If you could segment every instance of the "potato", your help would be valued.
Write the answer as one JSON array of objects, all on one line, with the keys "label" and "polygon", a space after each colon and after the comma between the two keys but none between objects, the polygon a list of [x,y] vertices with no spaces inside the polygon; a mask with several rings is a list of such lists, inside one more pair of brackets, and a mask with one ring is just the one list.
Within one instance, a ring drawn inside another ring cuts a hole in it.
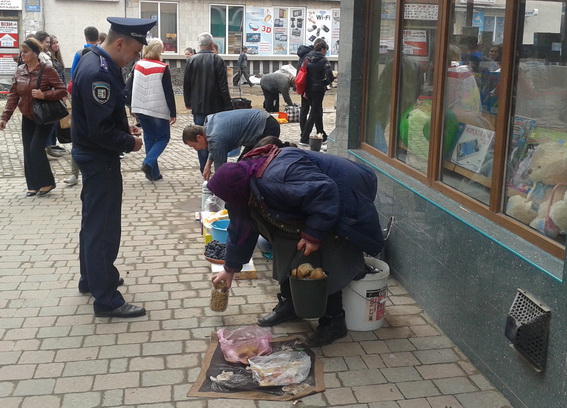
[{"label": "potato", "polygon": [[313,269],[313,266],[309,263],[304,263],[300,265],[299,265],[297,269],[297,278],[301,279],[305,279],[308,278]]},{"label": "potato", "polygon": [[295,278],[297,278],[298,271],[297,268],[293,268],[291,272],[291,276]]},{"label": "potato", "polygon": [[316,268],[311,272],[310,277],[310,279],[322,279],[326,277],[327,276],[323,270],[323,269],[319,267],[320,268]]}]

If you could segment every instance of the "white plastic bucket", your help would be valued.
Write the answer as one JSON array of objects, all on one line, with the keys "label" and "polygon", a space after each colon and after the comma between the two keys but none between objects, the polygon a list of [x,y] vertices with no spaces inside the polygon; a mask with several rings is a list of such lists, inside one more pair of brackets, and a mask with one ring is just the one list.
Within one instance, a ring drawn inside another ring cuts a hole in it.
[{"label": "white plastic bucket", "polygon": [[363,280],[353,281],[343,290],[343,307],[345,311],[346,325],[348,330],[357,331],[369,331],[376,330],[383,326],[384,320],[384,309],[387,296],[387,282],[389,275],[389,266],[383,261],[373,258],[365,258],[366,263],[379,271],[373,274],[368,273]]}]

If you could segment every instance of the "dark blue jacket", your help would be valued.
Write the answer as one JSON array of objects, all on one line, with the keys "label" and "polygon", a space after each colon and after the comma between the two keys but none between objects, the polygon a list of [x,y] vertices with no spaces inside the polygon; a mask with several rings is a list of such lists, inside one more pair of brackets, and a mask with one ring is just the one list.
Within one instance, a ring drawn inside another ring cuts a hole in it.
[{"label": "dark blue jacket", "polygon": [[[304,226],[300,233],[321,241],[330,234],[349,239],[351,243],[370,255],[377,255],[383,247],[383,238],[378,215],[374,202],[377,192],[377,182],[376,175],[366,167],[341,157],[294,148],[285,148],[267,167],[262,177],[253,179],[251,189],[256,198],[265,204],[271,219],[293,224],[299,222]],[[229,209],[231,221],[229,228],[229,238],[227,244],[226,267],[237,268],[250,260],[258,234],[245,225],[237,225],[250,222],[249,215],[233,213],[239,209]]]},{"label": "dark blue jacket", "polygon": [[102,48],[92,46],[92,51],[84,55],[79,62],[73,78],[72,99],[72,121],[71,134],[74,148],[117,155],[123,152],[130,152],[135,147],[134,137],[130,134],[125,107],[126,97],[125,86],[120,67],[114,63],[110,57]]}]

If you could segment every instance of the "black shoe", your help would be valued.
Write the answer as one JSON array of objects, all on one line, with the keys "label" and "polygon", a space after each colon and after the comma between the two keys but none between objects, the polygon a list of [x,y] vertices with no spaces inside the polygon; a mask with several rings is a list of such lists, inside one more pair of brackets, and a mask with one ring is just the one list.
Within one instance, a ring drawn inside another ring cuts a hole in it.
[{"label": "black shoe", "polygon": [[152,180],[155,181],[159,181],[163,180],[163,176],[161,175],[160,175],[156,178]]},{"label": "black shoe", "polygon": [[345,315],[344,310],[340,315],[331,317],[332,316],[324,316],[319,319],[319,325],[316,330],[316,333],[307,340],[307,345],[310,347],[319,347],[333,343],[334,341],[347,336],[348,330],[346,327]]},{"label": "black shoe", "polygon": [[26,193],[26,197],[32,197],[37,195],[37,191],[35,190],[28,190]]},{"label": "black shoe", "polygon": [[141,170],[145,175],[146,178],[151,181],[155,181],[154,180],[151,174],[151,168],[145,164],[143,164],[141,168]]},{"label": "black shoe", "polygon": [[45,196],[51,192],[52,190],[56,188],[56,184],[54,183],[53,185],[49,186],[50,187],[46,190],[42,190],[40,189],[37,193],[38,196]]},{"label": "black shoe", "polygon": [[285,322],[299,320],[300,318],[296,315],[291,298],[283,298],[280,293],[278,296],[279,302],[274,308],[272,313],[266,316],[259,318],[257,324],[262,327],[268,327],[277,325]]},{"label": "black shoe", "polygon": [[136,306],[125,302],[122,306],[111,311],[103,311],[95,312],[95,317],[108,317],[131,318],[138,317],[146,315],[146,312],[145,308]]},{"label": "black shoe", "polygon": [[50,149],[64,153],[66,153],[67,152],[65,148],[62,147],[57,145],[54,145],[50,147],[52,148]]},{"label": "black shoe", "polygon": [[[81,278],[79,281],[78,288],[79,292],[83,294],[89,293],[90,291],[90,289],[86,280]],[[118,286],[122,286],[124,283],[124,279],[119,277]]]}]

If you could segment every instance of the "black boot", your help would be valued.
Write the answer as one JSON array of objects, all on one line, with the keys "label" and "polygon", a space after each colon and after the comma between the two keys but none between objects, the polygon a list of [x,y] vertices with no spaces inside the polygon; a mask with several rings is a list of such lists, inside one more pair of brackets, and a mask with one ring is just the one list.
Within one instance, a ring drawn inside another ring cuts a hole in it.
[{"label": "black boot", "polygon": [[259,318],[257,324],[262,327],[268,327],[277,325],[285,322],[298,320],[300,318],[295,314],[293,303],[291,298],[283,298],[280,293],[278,296],[279,302],[274,308],[272,313],[266,316]]},{"label": "black boot", "polygon": [[336,340],[345,337],[348,333],[348,329],[346,328],[345,315],[344,310],[342,313],[336,316],[324,316],[319,319],[319,325],[316,330],[316,333],[307,340],[307,345],[311,347],[318,347],[330,344]]}]

